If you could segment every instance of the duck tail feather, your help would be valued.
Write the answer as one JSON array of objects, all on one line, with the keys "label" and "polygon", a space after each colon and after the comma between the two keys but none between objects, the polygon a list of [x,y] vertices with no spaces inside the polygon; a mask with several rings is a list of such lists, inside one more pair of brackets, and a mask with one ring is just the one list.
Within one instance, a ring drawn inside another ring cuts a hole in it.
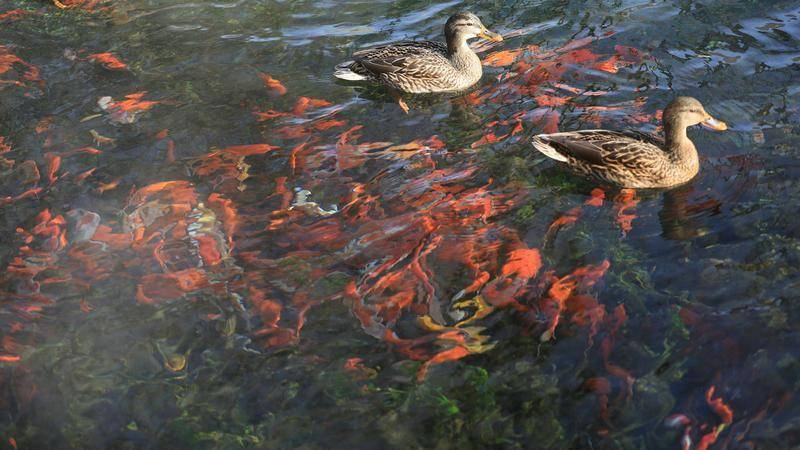
[{"label": "duck tail feather", "polygon": [[344,80],[353,81],[362,81],[367,79],[367,77],[363,75],[357,73],[353,71],[350,67],[355,61],[347,61],[336,66],[334,73],[333,72],[334,77]]},{"label": "duck tail feather", "polygon": [[548,157],[555,160],[562,162],[567,162],[567,158],[562,154],[555,149],[550,143],[549,135],[543,134],[533,136],[532,141],[533,146],[539,151]]}]

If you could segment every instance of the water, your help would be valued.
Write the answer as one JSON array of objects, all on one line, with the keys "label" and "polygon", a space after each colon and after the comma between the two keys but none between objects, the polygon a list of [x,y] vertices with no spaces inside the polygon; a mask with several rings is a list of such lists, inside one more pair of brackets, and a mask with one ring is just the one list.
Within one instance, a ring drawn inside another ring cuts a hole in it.
[{"label": "water", "polygon": [[[128,0],[84,3],[62,11],[45,2],[5,0],[0,13],[23,9],[0,19],[0,152],[0,239],[1,357],[0,398],[3,445],[24,448],[516,448],[681,448],[683,438],[693,448],[786,448],[800,444],[797,401],[800,232],[797,223],[800,166],[797,162],[800,14],[796,2],[744,0],[687,1],[327,2]],[[598,186],[565,173],[533,151],[527,137],[546,128],[629,127],[656,132],[659,110],[676,94],[694,96],[731,128],[726,132],[689,131],[702,156],[701,174],[688,185],[668,192],[592,191]],[[468,7],[507,41],[480,54],[490,64],[480,85],[467,95],[412,98],[407,116],[382,90],[336,84],[331,68],[360,47],[409,38],[438,38],[448,15]]]}]

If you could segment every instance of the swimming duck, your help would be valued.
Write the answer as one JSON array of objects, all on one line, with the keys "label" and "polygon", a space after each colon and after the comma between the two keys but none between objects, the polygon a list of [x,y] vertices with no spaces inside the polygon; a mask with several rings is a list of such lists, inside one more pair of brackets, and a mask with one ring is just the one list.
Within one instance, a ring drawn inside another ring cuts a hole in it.
[{"label": "swimming duck", "polygon": [[691,97],[678,97],[664,109],[662,122],[664,130],[664,138],[637,131],[586,130],[538,135],[533,138],[533,146],[543,154],[568,166],[575,172],[593,177],[601,181],[627,188],[669,188],[690,181],[699,171],[698,152],[686,133],[687,127],[699,124],[708,129],[722,131],[727,130],[727,125],[709,115],[699,101]]},{"label": "swimming duck", "polygon": [[502,36],[487,29],[476,15],[468,12],[461,12],[450,17],[444,27],[446,43],[431,41],[418,41],[402,42],[361,50],[354,53],[354,59],[337,65],[333,75],[339,79],[351,81],[368,81],[381,83],[389,88],[390,92],[404,111],[408,113],[408,108],[398,93],[433,93],[465,90],[479,81],[482,75],[482,65],[479,58],[467,43],[469,39],[478,37],[493,41],[502,41]]}]

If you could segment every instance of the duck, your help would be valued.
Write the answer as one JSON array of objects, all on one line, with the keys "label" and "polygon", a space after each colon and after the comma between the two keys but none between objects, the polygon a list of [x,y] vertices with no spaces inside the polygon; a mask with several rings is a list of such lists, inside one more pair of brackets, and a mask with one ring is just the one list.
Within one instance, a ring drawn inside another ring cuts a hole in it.
[{"label": "duck", "polygon": [[502,35],[488,30],[477,16],[470,12],[459,12],[448,19],[444,27],[445,42],[429,41],[406,41],[360,50],[353,54],[354,59],[337,65],[333,75],[340,80],[360,82],[365,81],[385,85],[403,110],[408,114],[408,107],[399,94],[416,94],[454,92],[466,90],[478,82],[483,74],[481,60],[468,44],[469,39],[480,38],[496,42],[503,41]]},{"label": "duck", "polygon": [[633,130],[614,131],[606,130],[584,130],[535,135],[532,139],[532,144],[538,151],[575,172],[618,187],[631,189],[670,188],[686,183],[694,178],[699,172],[699,158],[695,145],[687,135],[686,129],[697,124],[714,131],[723,131],[727,129],[726,124],[707,113],[701,102],[694,98],[682,96],[671,101],[663,111],[662,121],[664,132],[664,137]]}]

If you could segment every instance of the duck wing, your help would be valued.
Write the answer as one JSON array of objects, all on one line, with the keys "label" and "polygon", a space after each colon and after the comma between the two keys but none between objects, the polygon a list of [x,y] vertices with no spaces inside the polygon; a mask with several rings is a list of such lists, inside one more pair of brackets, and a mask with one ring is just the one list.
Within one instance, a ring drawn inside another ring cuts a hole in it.
[{"label": "duck wing", "polygon": [[443,74],[452,66],[447,56],[447,46],[439,42],[427,41],[419,42],[404,42],[362,50],[354,53],[354,60],[349,69],[356,71],[367,71],[376,76],[383,74],[391,74],[414,78],[436,78]]},{"label": "duck wing", "polygon": [[[631,130],[618,131],[598,130],[583,130],[579,131],[539,135],[534,141],[534,145],[541,151],[549,156],[566,162],[571,158],[581,163],[600,166],[613,165],[627,167],[634,169],[638,168],[645,169],[654,165],[665,156],[663,139],[649,134]],[[541,147],[543,146],[549,147],[546,152]]]},{"label": "duck wing", "polygon": [[374,61],[410,58],[417,56],[423,57],[430,53],[437,54],[443,56],[447,54],[447,49],[446,45],[440,42],[432,41],[407,41],[359,50],[352,55],[356,61],[360,61],[367,60]]}]

